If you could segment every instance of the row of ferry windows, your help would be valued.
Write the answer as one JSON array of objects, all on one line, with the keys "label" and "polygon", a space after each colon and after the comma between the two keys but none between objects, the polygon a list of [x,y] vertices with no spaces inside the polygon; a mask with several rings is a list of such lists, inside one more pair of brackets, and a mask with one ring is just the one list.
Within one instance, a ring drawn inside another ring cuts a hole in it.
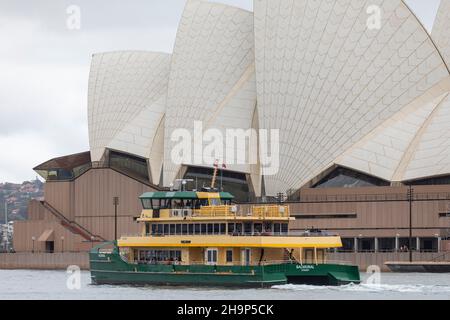
[{"label": "row of ferry windows", "polygon": [[142,199],[142,205],[144,209],[181,209],[186,208],[195,209],[199,209],[202,207],[212,205],[231,205],[231,200],[209,199],[177,199]]},{"label": "row of ferry windows", "polygon": [[223,223],[201,223],[179,224],[154,224],[146,223],[146,234],[159,235],[222,235],[226,234],[235,235],[262,235],[266,234],[285,235],[288,233],[288,223],[228,223],[228,231],[227,228],[227,224]]}]

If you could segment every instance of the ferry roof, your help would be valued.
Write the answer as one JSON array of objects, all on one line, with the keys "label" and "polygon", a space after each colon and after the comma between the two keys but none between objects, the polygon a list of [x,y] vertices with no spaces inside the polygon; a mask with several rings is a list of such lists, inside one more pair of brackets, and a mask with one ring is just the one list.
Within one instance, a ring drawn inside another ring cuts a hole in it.
[{"label": "ferry roof", "polygon": [[215,198],[219,198],[223,200],[233,200],[234,196],[227,192],[205,192],[183,191],[172,191],[170,192],[148,192],[141,195],[139,199],[200,199]]}]

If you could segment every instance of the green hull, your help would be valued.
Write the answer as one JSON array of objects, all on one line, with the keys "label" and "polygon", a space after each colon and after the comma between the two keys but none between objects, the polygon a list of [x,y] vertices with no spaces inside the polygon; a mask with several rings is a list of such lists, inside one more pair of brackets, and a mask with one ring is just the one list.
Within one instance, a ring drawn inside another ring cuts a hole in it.
[{"label": "green hull", "polygon": [[98,253],[98,249],[94,248],[90,254],[91,279],[94,284],[120,284],[143,285],[180,285],[211,286],[258,287],[269,287],[275,285],[289,284],[341,285],[361,282],[357,266],[325,264],[316,265],[284,264],[261,266],[219,266],[197,265],[159,265],[131,264],[123,260],[115,249],[110,253]]}]

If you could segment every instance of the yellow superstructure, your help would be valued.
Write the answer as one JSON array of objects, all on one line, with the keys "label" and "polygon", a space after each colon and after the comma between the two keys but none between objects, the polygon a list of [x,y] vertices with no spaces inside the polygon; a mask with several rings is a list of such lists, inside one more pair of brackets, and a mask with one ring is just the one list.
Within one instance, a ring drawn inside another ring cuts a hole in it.
[{"label": "yellow superstructure", "polygon": [[120,248],[130,248],[130,259],[137,261],[154,261],[166,260],[182,264],[207,264],[248,265],[265,263],[272,261],[296,260],[301,263],[308,261],[315,263],[326,263],[325,251],[330,248],[337,248],[342,246],[340,237],[321,234],[290,234],[287,224],[293,219],[290,215],[289,206],[283,205],[254,205],[246,212],[241,212],[238,207],[231,202],[232,197],[229,193],[201,192],[156,192],[144,194],[141,198],[144,208],[138,220],[142,225],[141,234],[123,237],[117,241]]}]

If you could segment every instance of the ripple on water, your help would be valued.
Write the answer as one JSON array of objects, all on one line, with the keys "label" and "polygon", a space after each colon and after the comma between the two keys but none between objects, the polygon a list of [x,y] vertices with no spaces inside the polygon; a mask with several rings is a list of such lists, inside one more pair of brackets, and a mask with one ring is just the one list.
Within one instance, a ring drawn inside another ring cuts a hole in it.
[{"label": "ripple on water", "polygon": [[327,291],[356,292],[379,293],[383,293],[387,292],[394,293],[408,293],[431,294],[450,294],[450,286],[444,285],[427,285],[413,284],[409,285],[405,284],[367,284],[363,283],[361,284],[351,284],[337,287],[325,286],[296,285],[292,284],[273,286],[271,289],[297,291]]}]

